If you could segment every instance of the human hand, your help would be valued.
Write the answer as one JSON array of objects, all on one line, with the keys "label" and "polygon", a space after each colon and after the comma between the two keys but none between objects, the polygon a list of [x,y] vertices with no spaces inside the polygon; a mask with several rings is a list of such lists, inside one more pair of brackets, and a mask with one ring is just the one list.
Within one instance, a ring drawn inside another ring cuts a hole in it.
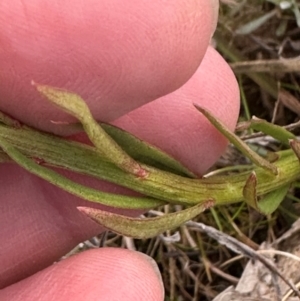
[{"label": "human hand", "polygon": [[[239,104],[237,84],[229,68],[219,55],[211,48],[207,49],[216,19],[216,1],[199,0],[168,2],[154,1],[80,0],[69,2],[33,0],[25,4],[18,0],[2,0],[0,4],[0,62],[0,110],[28,125],[47,131],[62,135],[74,134],[65,131],[63,126],[54,125],[51,120],[73,122],[72,118],[43,100],[30,84],[31,80],[44,84],[64,88],[79,94],[86,100],[96,119],[113,123],[168,152],[196,173],[201,174],[215,161],[225,148],[226,142],[193,107],[192,103],[196,102],[206,107],[233,129],[237,118]],[[99,233],[102,229],[77,211],[76,206],[91,204],[78,199],[29,174],[13,164],[0,164],[1,192],[0,215],[0,240],[2,244],[0,251],[0,300],[79,300],[163,300],[163,291],[159,277],[150,259],[139,253],[118,249],[102,249],[85,252],[54,265],[50,265],[80,242]],[[106,191],[130,193],[125,189],[85,177],[69,174],[73,178],[80,182]],[[205,57],[199,69],[198,67],[205,53]],[[135,212],[121,212],[129,215]]]}]

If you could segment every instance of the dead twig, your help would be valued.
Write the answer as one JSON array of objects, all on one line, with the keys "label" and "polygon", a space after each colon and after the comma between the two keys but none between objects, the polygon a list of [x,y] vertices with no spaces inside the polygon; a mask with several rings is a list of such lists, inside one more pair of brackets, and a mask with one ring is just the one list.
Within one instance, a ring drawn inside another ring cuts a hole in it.
[{"label": "dead twig", "polygon": [[230,65],[233,70],[236,74],[256,72],[257,73],[274,73],[278,72],[283,73],[300,72],[300,57],[296,57],[298,58],[288,59],[263,60],[247,61],[231,63]]},{"label": "dead twig", "polygon": [[199,231],[205,234],[214,239],[234,252],[238,254],[242,254],[247,257],[251,259],[259,261],[271,271],[271,273],[281,278],[300,299],[300,293],[296,286],[282,275],[269,261],[268,259],[257,252],[248,246],[242,243],[236,239],[210,226],[207,226],[202,223],[193,222],[193,221],[186,222],[188,226],[194,229],[192,230]]}]

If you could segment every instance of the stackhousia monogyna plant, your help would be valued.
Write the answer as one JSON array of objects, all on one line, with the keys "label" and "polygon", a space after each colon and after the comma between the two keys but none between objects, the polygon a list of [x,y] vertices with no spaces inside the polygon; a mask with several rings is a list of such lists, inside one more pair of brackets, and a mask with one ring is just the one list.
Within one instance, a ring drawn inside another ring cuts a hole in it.
[{"label": "stackhousia monogyna plant", "polygon": [[[172,229],[193,218],[211,206],[224,205],[244,201],[263,214],[270,214],[278,207],[288,191],[290,184],[300,176],[300,143],[293,134],[280,127],[258,119],[253,119],[248,126],[274,137],[292,148],[274,153],[271,160],[263,158],[254,152],[237,136],[226,128],[221,122],[205,109],[195,104],[195,108],[201,113],[234,145],[253,162],[251,169],[234,175],[217,175],[199,179],[178,162],[160,150],[124,131],[108,124],[99,124],[92,116],[85,102],[77,95],[67,91],[43,85],[34,84],[39,92],[43,94],[47,99],[78,119],[82,127],[93,144],[92,146],[37,131],[19,123],[0,112],[0,164],[7,161],[13,161],[28,171],[72,194],[86,200],[118,208],[137,209],[148,210],[167,203],[184,205],[187,209],[153,218],[133,218],[83,206],[78,209],[108,229],[121,234],[137,238],[145,238],[155,236],[167,230]],[[51,167],[62,168],[108,181],[134,190],[144,195],[144,197],[134,197],[102,192],[76,183],[54,171]]]}]

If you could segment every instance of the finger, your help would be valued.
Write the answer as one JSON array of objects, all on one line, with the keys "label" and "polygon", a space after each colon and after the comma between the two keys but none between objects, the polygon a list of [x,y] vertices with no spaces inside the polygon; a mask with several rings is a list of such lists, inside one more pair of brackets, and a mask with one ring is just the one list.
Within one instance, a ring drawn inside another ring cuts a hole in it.
[{"label": "finger", "polygon": [[[106,210],[115,211],[114,209],[96,205],[75,197],[32,175],[13,164],[0,164],[1,189],[0,216],[0,239],[1,243],[0,254],[0,289],[4,287],[27,277],[46,267],[75,247],[78,243],[102,232],[103,228],[84,216],[77,210],[77,206],[92,206]],[[76,181],[94,188],[109,192],[131,194],[128,190],[120,187],[83,176],[77,177]],[[117,211],[122,214],[131,215],[139,213],[126,210]],[[75,175],[68,172],[64,174],[75,180]]]},{"label": "finger", "polygon": [[154,261],[147,256],[140,253],[121,249],[107,248],[103,249],[90,250],[71,257],[54,265],[36,274],[5,289],[0,292],[0,299],[4,301],[8,300],[21,301],[42,300],[44,301],[51,300],[63,301],[68,300],[78,301],[91,300],[100,300],[104,301],[119,300],[130,301],[139,300],[155,301],[164,300],[164,295],[162,283],[157,266]]},{"label": "finger", "polygon": [[64,114],[41,98],[30,84],[32,80],[36,82],[67,89],[79,93],[87,102],[93,113],[99,120],[110,121],[145,103],[153,100],[178,88],[194,73],[202,59],[215,26],[216,16],[216,1],[198,0],[160,1],[134,0],[130,1],[112,0],[99,1],[95,0],[57,1],[34,0],[24,3],[19,0],[2,0],[0,6],[1,17],[0,50],[1,69],[0,74],[0,94],[1,98],[0,109],[26,124],[46,130],[59,132],[59,127],[53,125],[49,120],[62,121],[74,121],[70,117]]},{"label": "finger", "polygon": [[112,123],[134,134],[140,138],[160,148],[180,161],[191,170],[197,174],[201,175],[213,164],[224,151],[227,144],[226,140],[193,106],[194,102],[208,109],[221,120],[232,130],[234,130],[238,117],[239,109],[239,91],[235,76],[225,61],[214,49],[210,47],[197,71],[187,83],[175,92],[160,98],[137,109],[120,118]]}]

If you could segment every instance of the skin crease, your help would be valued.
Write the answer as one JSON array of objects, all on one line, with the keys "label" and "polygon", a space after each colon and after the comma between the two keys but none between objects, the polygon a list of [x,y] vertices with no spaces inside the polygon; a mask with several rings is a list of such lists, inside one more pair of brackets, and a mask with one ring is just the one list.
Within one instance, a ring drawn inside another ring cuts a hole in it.
[{"label": "skin crease", "polygon": [[[209,1],[125,1],[116,0],[90,1],[53,2],[33,0],[27,2],[2,0],[0,4],[0,58],[1,62],[0,79],[0,109],[26,124],[48,131],[65,135],[69,134],[62,127],[52,124],[49,120],[72,121],[74,120],[46,102],[34,90],[30,84],[31,80],[68,89],[79,93],[88,103],[95,118],[114,123],[159,146],[200,174],[212,164],[224,150],[225,141],[192,106],[193,101],[204,105],[233,129],[238,115],[239,103],[238,89],[234,76],[225,62],[213,49],[206,50],[215,25],[216,12]],[[0,300],[88,300],[104,300],[163,300],[163,292],[160,279],[153,268],[154,264],[139,253],[116,249],[101,249],[83,253],[54,265],[52,263],[82,241],[100,232],[101,228],[79,213],[75,207],[92,205],[76,198],[29,174],[13,164],[0,164],[1,189],[0,216],[0,289]],[[111,192],[128,193],[120,188],[85,177],[79,177],[68,173],[68,175],[82,183]],[[180,89],[164,97],[160,97],[177,89],[182,85]],[[122,212],[136,216],[134,212]],[[196,156],[200,161],[194,164]],[[203,63],[198,67],[204,55]]]}]

